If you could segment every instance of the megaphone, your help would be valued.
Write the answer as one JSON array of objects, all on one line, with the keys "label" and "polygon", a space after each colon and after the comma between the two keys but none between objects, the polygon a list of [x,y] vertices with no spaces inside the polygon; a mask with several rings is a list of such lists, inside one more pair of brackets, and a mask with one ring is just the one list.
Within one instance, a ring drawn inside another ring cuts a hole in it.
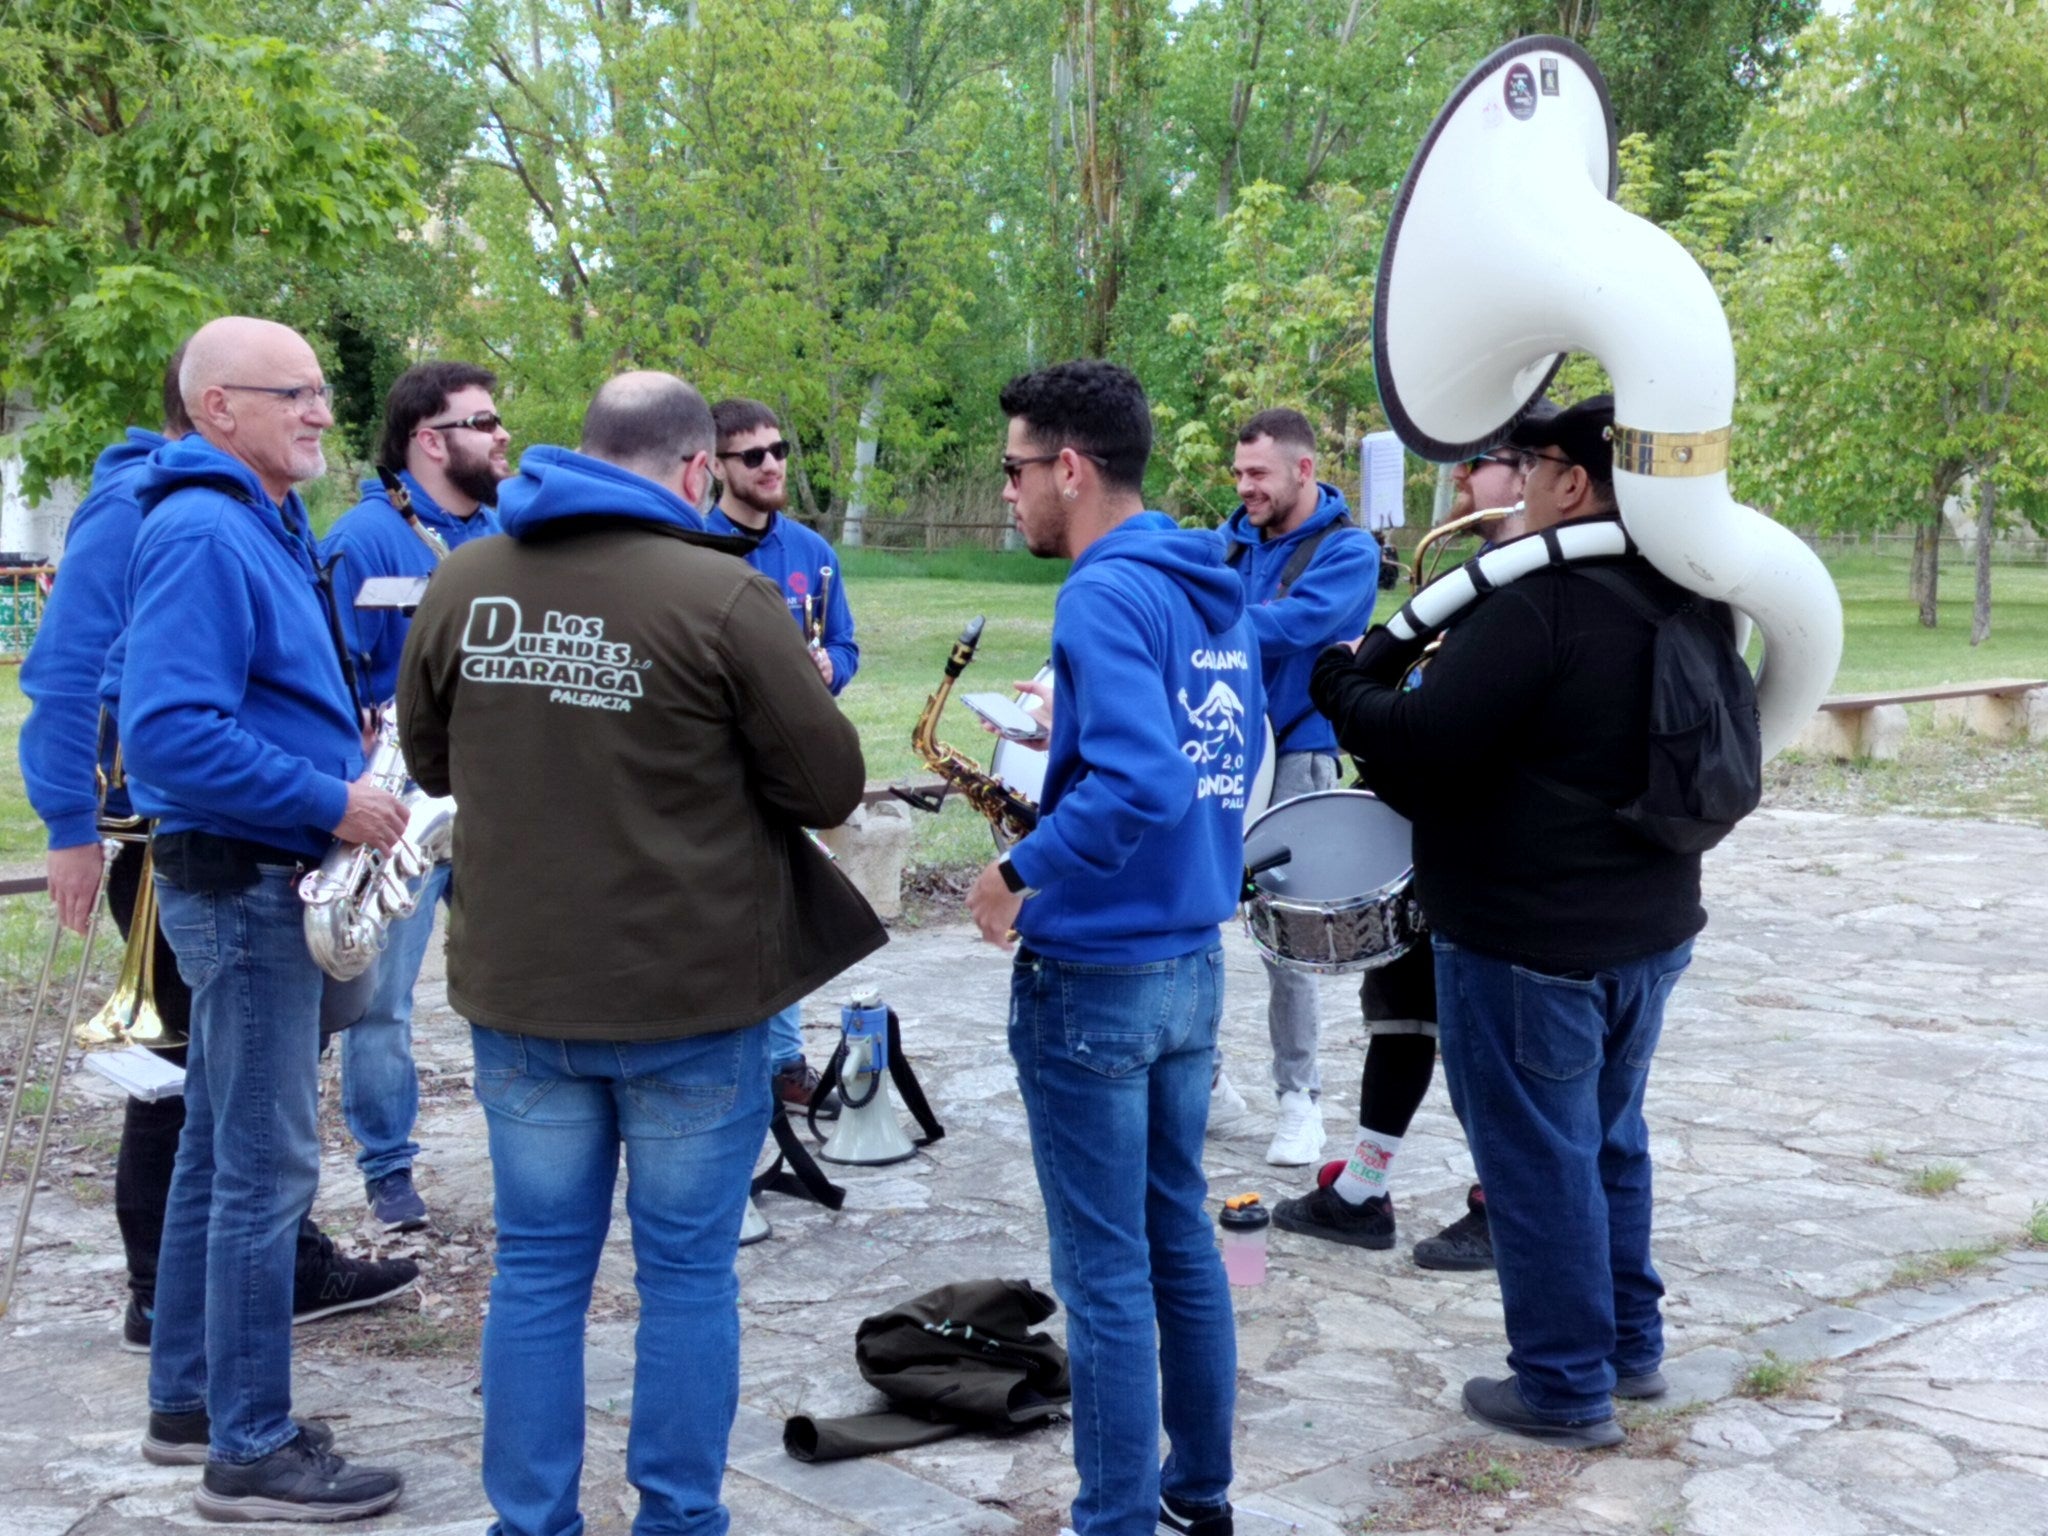
[{"label": "megaphone", "polygon": [[[841,1009],[842,1038],[834,1060],[842,1107],[837,1122],[818,1154],[819,1159],[845,1165],[878,1166],[899,1163],[915,1156],[917,1148],[900,1123],[889,1092],[889,1014],[878,992],[860,993]],[[829,1070],[825,1075],[827,1082],[836,1075]]]},{"label": "megaphone", "polygon": [[744,1247],[767,1239],[773,1230],[750,1195],[746,1203],[738,1246]]},{"label": "megaphone", "polygon": [[1731,499],[1726,478],[1734,393],[1734,353],[1723,310],[1705,273],[1667,233],[1611,202],[1618,180],[1614,122],[1605,83],[1589,56],[1565,38],[1538,35],[1504,45],[1467,76],[1435,119],[1400,189],[1377,271],[1374,366],[1388,421],[1409,450],[1440,463],[1471,457],[1500,443],[1542,394],[1568,351],[1586,351],[1604,366],[1615,386],[1614,487],[1623,526],[1641,554],[1667,578],[1702,597],[1727,603],[1756,622],[1766,644],[1757,693],[1766,758],[1798,736],[1833,680],[1843,647],[1841,602],[1823,564],[1790,530]]}]

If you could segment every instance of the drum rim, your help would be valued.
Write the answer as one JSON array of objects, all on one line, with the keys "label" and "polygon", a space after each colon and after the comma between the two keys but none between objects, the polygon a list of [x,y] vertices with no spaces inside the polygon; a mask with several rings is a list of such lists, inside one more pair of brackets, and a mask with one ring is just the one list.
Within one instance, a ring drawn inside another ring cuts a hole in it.
[{"label": "drum rim", "polygon": [[[1369,892],[1332,902],[1287,897],[1257,884],[1257,876],[1252,883],[1258,895],[1246,899],[1242,905],[1249,906],[1255,899],[1270,907],[1289,903],[1288,910],[1349,910],[1353,905],[1369,903],[1381,899],[1403,883],[1412,883],[1415,869],[1411,843],[1411,859],[1401,873]],[[1247,847],[1253,834],[1264,821],[1280,811],[1312,801],[1336,798],[1361,798],[1385,806],[1389,813],[1399,817],[1400,813],[1371,791],[1359,788],[1341,787],[1312,792],[1275,803],[1245,825],[1244,837]]]}]

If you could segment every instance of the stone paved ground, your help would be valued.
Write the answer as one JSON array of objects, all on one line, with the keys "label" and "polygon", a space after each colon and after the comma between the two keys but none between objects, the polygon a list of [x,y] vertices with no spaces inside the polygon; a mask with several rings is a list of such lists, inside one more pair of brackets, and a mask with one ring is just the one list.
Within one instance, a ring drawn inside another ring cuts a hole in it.
[{"label": "stone paved ground", "polygon": [[[2048,1528],[2048,1255],[2018,1237],[2048,1193],[2047,831],[1987,824],[1765,812],[1708,860],[1712,924],[1674,1001],[1648,1103],[1660,1178],[1657,1252],[1669,1286],[1672,1400],[1630,1413],[1627,1451],[1566,1457],[1479,1432],[1456,1408],[1464,1377],[1499,1370],[1504,1346],[1492,1277],[1436,1276],[1414,1268],[1405,1245],[1457,1213],[1470,1168],[1438,1082],[1403,1152],[1397,1178],[1403,1249],[1373,1255],[1276,1233],[1270,1284],[1236,1294],[1240,1335],[1239,1532],[1474,1530],[1715,1536],[2036,1536]],[[851,1194],[839,1214],[771,1196],[763,1203],[776,1235],[741,1255],[746,1371],[727,1487],[736,1530],[811,1536],[975,1532],[1052,1536],[1073,1485],[1061,1430],[1009,1442],[956,1442],[868,1462],[805,1468],[779,1450],[782,1417],[867,1407],[850,1349],[858,1318],[950,1277],[1046,1274],[1042,1222],[1002,1028],[1006,963],[953,923],[907,931],[857,974],[892,1000],[949,1137],[913,1164],[841,1175]],[[336,1418],[345,1449],[405,1468],[410,1490],[399,1512],[360,1529],[428,1536],[482,1530],[473,1336],[487,1264],[489,1189],[480,1116],[466,1092],[467,1049],[435,975],[422,989],[423,1189],[438,1216],[421,1299],[300,1331],[299,1407]],[[0,1530],[8,1536],[144,1535],[194,1527],[190,1473],[150,1468],[137,1457],[145,1362],[115,1349],[121,1266],[109,1210],[76,1178],[38,1201],[34,1250],[0,1340]],[[607,1254],[591,1331],[586,1505],[592,1533],[624,1533],[633,1503],[622,1475],[632,1321],[630,1260],[621,1216]],[[1363,1033],[1343,982],[1325,987],[1326,1119],[1335,1141],[1350,1129]],[[1254,956],[1233,933],[1226,1042],[1241,1081],[1258,1075],[1264,993]],[[1262,1138],[1210,1146],[1216,1192],[1294,1193],[1304,1181],[1264,1166]],[[359,1217],[351,1165],[334,1143],[320,1213],[339,1232]],[[1796,1368],[1790,1394],[1754,1400],[1736,1389],[1765,1353]],[[829,1048],[839,988],[806,1018],[816,1056]],[[1915,1192],[1923,1169],[1960,1171],[1947,1193]]]}]

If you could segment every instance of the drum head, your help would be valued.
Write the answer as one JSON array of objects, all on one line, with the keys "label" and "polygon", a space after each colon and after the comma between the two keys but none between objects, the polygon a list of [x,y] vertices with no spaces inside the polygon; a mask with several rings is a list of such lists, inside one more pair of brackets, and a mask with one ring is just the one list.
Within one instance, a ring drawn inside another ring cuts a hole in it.
[{"label": "drum head", "polygon": [[1276,739],[1270,716],[1263,720],[1263,754],[1251,787],[1246,808],[1247,823],[1268,809],[1272,801],[1277,761]]},{"label": "drum head", "polygon": [[1411,824],[1374,796],[1359,790],[1331,790],[1303,796],[1270,808],[1247,828],[1245,854],[1248,867],[1284,846],[1293,853],[1289,862],[1254,877],[1258,889],[1299,902],[1344,902],[1367,896],[1403,881],[1412,872]]},{"label": "drum head", "polygon": [[[1042,802],[1049,755],[1047,751],[998,737],[990,762],[990,773],[1037,805]],[[1033,681],[1051,687],[1055,671],[1049,661],[1034,676]],[[1012,844],[1000,831],[995,831],[995,839],[999,852],[1007,850]],[[1021,692],[1016,697],[1019,703],[1028,706],[1037,701],[1029,695]]]}]

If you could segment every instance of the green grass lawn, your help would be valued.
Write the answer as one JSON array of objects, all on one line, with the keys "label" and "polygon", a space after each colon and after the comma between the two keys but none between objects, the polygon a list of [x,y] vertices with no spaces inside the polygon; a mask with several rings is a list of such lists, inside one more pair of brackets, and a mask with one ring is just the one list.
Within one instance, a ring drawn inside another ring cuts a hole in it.
[{"label": "green grass lawn", "polygon": [[[1052,608],[1063,566],[1024,555],[955,550],[925,556],[858,551],[845,551],[843,572],[859,626],[863,667],[841,703],[861,731],[871,779],[926,777],[909,746],[909,733],[927,696],[936,686],[949,646],[967,620],[980,613],[988,620],[977,659],[960,686],[962,691],[994,691],[1035,672],[1048,655]],[[1857,552],[1830,559],[1845,607],[1846,649],[1835,692],[1862,691],[1936,682],[2023,676],[2048,678],[2048,566],[2001,566],[1994,569],[1993,635],[1981,648],[1968,646],[1970,571],[1961,564],[1943,567],[1942,627],[1925,631],[1906,595],[1906,557]],[[940,818],[922,818],[916,856],[926,860],[982,858],[989,845],[984,825],[956,801]],[[17,766],[11,753],[0,766],[0,858],[33,859],[43,847],[41,830],[23,795]],[[980,762],[987,761],[991,740],[956,702],[948,711],[940,736]],[[0,730],[16,730],[26,711],[14,668],[0,676]],[[1382,595],[1382,615],[1396,605],[1397,594]]]}]

